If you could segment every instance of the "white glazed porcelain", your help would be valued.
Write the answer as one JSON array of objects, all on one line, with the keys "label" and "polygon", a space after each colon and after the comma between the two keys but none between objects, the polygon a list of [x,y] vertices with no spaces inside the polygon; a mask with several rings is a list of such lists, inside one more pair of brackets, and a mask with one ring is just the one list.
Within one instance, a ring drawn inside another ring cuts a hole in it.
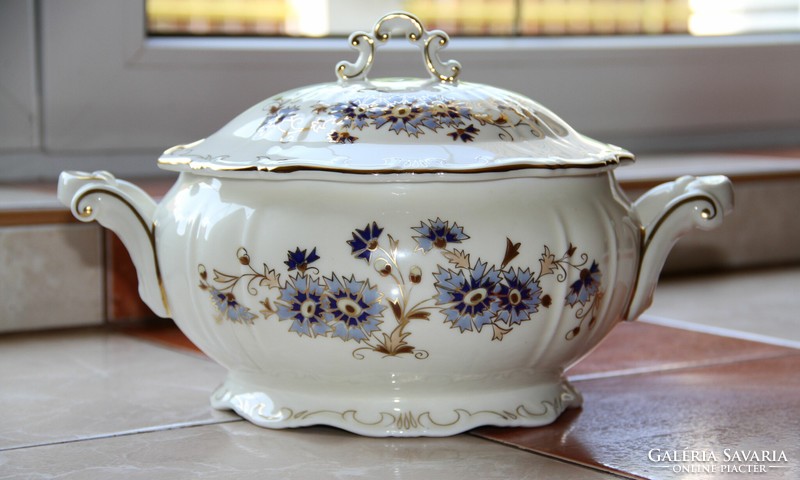
[{"label": "white glazed porcelain", "polygon": [[[550,111],[527,98],[503,90],[458,81],[459,64],[439,61],[437,50],[448,42],[444,32],[426,32],[415,17],[397,12],[380,19],[372,34],[354,33],[350,42],[361,51],[357,62],[338,64],[339,82],[292,90],[252,107],[208,139],[168,150],[159,160],[161,167],[181,172],[176,184],[158,205],[140,189],[105,172],[62,172],[58,195],[81,221],[95,220],[118,233],[137,265],[142,299],[159,315],[173,318],[191,340],[230,371],[226,381],[212,396],[213,407],[232,409],[255,424],[276,428],[324,424],[371,436],[451,435],[480,425],[533,426],[551,423],[565,408],[581,405],[581,396],[565,379],[562,371],[591,350],[620,319],[633,320],[649,305],[658,274],[671,245],[691,227],[712,228],[732,209],[732,189],[726,177],[684,177],[651,190],[632,206],[615,181],[614,168],[634,159],[629,152],[581,136]],[[391,32],[421,45],[431,80],[366,80],[377,46],[388,40]]]}]

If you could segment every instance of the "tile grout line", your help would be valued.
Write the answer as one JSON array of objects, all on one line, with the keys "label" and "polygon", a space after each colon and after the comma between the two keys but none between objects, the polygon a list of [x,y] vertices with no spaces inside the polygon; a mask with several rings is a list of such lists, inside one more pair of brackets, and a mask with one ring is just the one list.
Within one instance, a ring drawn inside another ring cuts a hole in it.
[{"label": "tile grout line", "polygon": [[158,340],[121,332],[121,334],[132,340],[138,341],[154,347],[169,351],[192,358],[209,362],[218,365],[220,364],[204,353]]},{"label": "tile grout line", "polygon": [[217,364],[217,362],[201,351],[185,347],[157,338],[144,335],[140,335],[134,332],[125,331],[126,326],[120,326],[108,325],[111,327],[110,331],[123,336],[131,340],[144,343],[151,346],[188,356],[193,358],[202,360]]},{"label": "tile grout line", "polygon": [[649,324],[679,329],[689,331],[754,342],[789,348],[800,349],[800,341],[791,340],[744,331],[702,324],[665,317],[644,314],[638,321]]},{"label": "tile grout line", "polygon": [[[566,375],[569,380],[578,382],[590,380],[665,372],[672,372],[747,362],[773,359],[796,355],[800,355],[800,352],[786,352],[771,354],[757,354],[724,360],[709,359],[704,361],[696,361],[676,362],[651,366],[572,375]],[[725,328],[706,325],[664,317],[648,315],[644,314],[637,322],[663,327],[716,336],[787,348],[792,348],[800,350],[800,342]]]},{"label": "tile grout line", "polygon": [[240,422],[245,420],[241,418],[233,418],[229,419],[216,421],[215,420],[191,422],[177,423],[116,432],[96,435],[92,435],[76,438],[38,443],[29,444],[0,448],[0,452],[4,452],[50,446],[84,442],[86,441],[101,440],[129,436],[190,428],[209,426]]},{"label": "tile grout line", "polygon": [[[795,356],[800,353],[787,352],[778,354],[758,355],[728,360],[710,360],[703,362],[685,362],[649,367],[636,368],[569,376],[569,380],[577,382],[608,378],[666,372],[687,371],[692,369]],[[515,449],[554,460],[562,463],[624,479],[642,480],[646,478],[628,472],[606,469],[601,466],[583,463],[569,458],[557,456],[541,451],[481,436],[477,433],[467,432],[470,436]],[[676,320],[655,317],[654,322],[643,318],[644,323],[721,336],[763,343],[776,344],[773,337],[762,337],[774,342],[765,341],[758,335],[718,328],[710,328]],[[135,431],[62,442],[53,442],[54,444],[106,438],[180,428],[236,422],[243,419],[232,419],[227,421],[181,425]],[[202,354],[194,352],[180,346],[148,337],[143,337],[123,332],[122,333],[130,338],[172,351],[177,351],[194,357],[209,358]],[[780,346],[800,347],[790,342],[788,344],[776,343]],[[45,446],[50,444],[32,445],[28,447]]]},{"label": "tile grout line", "polygon": [[747,357],[742,357],[726,360],[713,360],[685,362],[681,363],[664,364],[647,367],[633,368],[583,374],[567,375],[567,379],[574,382],[589,381],[593,380],[649,374],[652,373],[672,373],[710,367],[728,365],[789,357],[800,356],[800,352],[784,352],[773,354],[755,355]]},{"label": "tile grout line", "polygon": [[609,469],[605,469],[597,465],[592,465],[573,460],[568,458],[555,455],[542,451],[521,446],[510,442],[506,442],[493,438],[484,437],[477,433],[471,432],[466,432],[470,436],[500,445],[522,451],[531,454],[537,455],[569,465],[585,468],[597,472],[612,475],[616,477],[628,480],[648,480],[644,477],[638,476],[632,473]]}]

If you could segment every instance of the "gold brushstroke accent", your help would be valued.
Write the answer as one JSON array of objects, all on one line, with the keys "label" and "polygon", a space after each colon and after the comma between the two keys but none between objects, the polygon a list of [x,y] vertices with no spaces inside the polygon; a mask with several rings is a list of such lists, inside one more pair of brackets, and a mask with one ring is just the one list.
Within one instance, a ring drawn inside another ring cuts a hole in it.
[{"label": "gold brushstroke accent", "polygon": [[369,47],[369,52],[366,59],[363,63],[362,68],[355,73],[351,75],[346,74],[345,71],[348,66],[353,67],[357,66],[363,52],[359,54],[359,58],[356,61],[356,63],[341,63],[337,65],[336,72],[339,77],[344,80],[347,80],[361,76],[370,69],[374,61],[375,51],[375,43],[372,37],[365,33],[359,33],[354,36],[350,42],[352,47],[357,48],[363,40]]},{"label": "gold brushstroke accent", "polygon": [[205,141],[205,138],[187,144],[183,144],[174,146],[168,149],[163,152],[164,155],[171,155],[177,151],[182,150],[193,148]]},{"label": "gold brushstroke accent", "polygon": [[642,261],[644,257],[644,249],[647,233],[645,225],[639,225],[639,235],[638,250],[640,253],[634,279],[632,286],[632,292],[629,298],[629,302],[625,309],[623,318],[627,320],[633,320],[629,318],[630,310],[632,302],[635,297],[638,290],[638,285],[641,272]]},{"label": "gold brushstroke accent", "polygon": [[388,21],[398,20],[402,20],[410,22],[416,31],[413,31],[408,34],[408,39],[413,42],[416,42],[425,32],[422,22],[414,15],[404,12],[393,12],[384,16],[376,22],[373,30],[375,37],[381,41],[387,41],[389,38],[389,33],[383,33],[380,31],[384,23]]},{"label": "gold brushstroke accent", "polygon": [[497,417],[501,420],[508,421],[531,419],[547,416],[551,411],[556,417],[568,407],[569,398],[564,398],[564,392],[550,401],[544,400],[539,403],[544,408],[541,412],[529,410],[523,403],[511,410],[481,410],[473,411],[463,408],[454,408],[451,413],[455,415],[455,420],[444,422],[438,421],[430,411],[416,413],[412,411],[398,412],[390,412],[384,411],[378,412],[376,420],[361,418],[359,411],[355,409],[349,409],[340,411],[325,409],[311,411],[307,410],[296,411],[290,407],[281,407],[276,413],[267,413],[268,405],[261,403],[257,404],[255,410],[255,416],[271,423],[278,421],[314,421],[312,417],[316,417],[328,415],[339,418],[345,422],[353,422],[368,427],[382,426],[386,427],[393,426],[400,430],[412,430],[436,427],[452,427],[473,417],[487,415]]},{"label": "gold brushstroke accent", "polygon": [[685,204],[700,200],[706,201],[711,204],[712,209],[710,210],[706,208],[701,213],[701,217],[706,220],[710,220],[716,217],[717,213],[716,205],[714,200],[709,194],[697,194],[683,199],[668,209],[658,220],[655,225],[648,234],[647,240],[644,246],[642,258],[658,230],[666,219],[676,210]]},{"label": "gold brushstroke accent", "polygon": [[[155,271],[163,303],[167,316],[171,317],[171,313],[161,272],[156,245],[155,235],[156,225],[154,221],[150,226],[147,221],[139,212],[125,197],[118,193],[105,188],[93,188],[88,190],[76,199],[74,203],[76,207],[88,196],[94,194],[105,194],[115,198],[127,206],[138,220],[140,224],[147,234],[153,256]],[[80,215],[87,218],[93,211],[91,205],[87,205],[83,209]]]},{"label": "gold brushstroke accent", "polygon": [[[449,40],[447,36],[440,32],[437,32],[425,40],[423,50],[425,65],[429,71],[442,82],[454,82],[460,73],[460,65],[455,65],[451,67],[452,74],[448,75],[439,71],[431,59],[432,57],[432,53],[430,50],[432,41],[437,40],[438,48],[442,48],[446,46]],[[437,55],[434,51],[433,55]]]}]

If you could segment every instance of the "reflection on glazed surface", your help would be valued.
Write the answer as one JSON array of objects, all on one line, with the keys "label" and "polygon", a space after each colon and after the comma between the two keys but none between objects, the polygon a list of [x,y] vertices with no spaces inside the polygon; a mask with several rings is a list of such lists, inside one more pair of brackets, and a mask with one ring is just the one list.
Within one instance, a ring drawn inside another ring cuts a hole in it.
[{"label": "reflection on glazed surface", "polygon": [[[436,324],[443,334],[467,333],[486,338],[486,342],[506,341],[511,330],[526,328],[540,329],[556,317],[562,341],[571,341],[580,333],[587,334],[610,308],[602,303],[621,304],[624,300],[604,299],[605,287],[620,277],[611,248],[620,248],[629,260],[622,265],[625,277],[633,276],[637,232],[631,220],[625,220],[623,207],[608,197],[609,206],[576,205],[554,185],[554,201],[577,216],[593,231],[590,239],[569,236],[562,225],[568,224],[557,208],[532,212],[521,196],[529,189],[542,190],[521,180],[499,180],[491,201],[510,206],[505,215],[526,220],[492,230],[470,225],[484,225],[496,215],[486,198],[467,197],[470,184],[442,184],[433,189],[403,183],[380,189],[368,184],[326,185],[334,206],[321,209],[303,193],[320,187],[302,182],[279,182],[264,190],[258,182],[223,182],[196,177],[168,199],[178,230],[198,239],[184,242],[202,249],[193,255],[191,290],[177,294],[196,297],[194,314],[270,331],[277,326],[300,341],[312,341],[319,337],[336,338],[355,344],[361,357],[367,349],[385,356],[417,352],[426,358],[432,351],[410,342],[410,333],[418,327],[430,332]],[[600,194],[608,188],[603,176],[583,179],[583,184]],[[232,238],[232,223],[248,221],[247,235]],[[203,202],[207,205],[190,233],[186,222]],[[257,201],[244,201],[251,186]],[[234,191],[239,202],[225,201]],[[346,227],[363,217],[362,226]],[[169,224],[161,220],[162,231]]]},{"label": "reflection on glazed surface", "polygon": [[[214,396],[246,416],[312,423],[376,423],[384,430],[400,419],[432,419],[432,425],[407,434],[434,434],[436,425],[448,425],[447,434],[484,423],[522,423],[526,412],[535,424],[547,423],[580,398],[560,376],[564,367],[589,351],[621,317],[637,266],[638,229],[625,203],[610,193],[608,174],[559,179],[513,178],[473,182],[406,183],[334,183],[303,180],[270,182],[222,180],[185,173],[157,212],[161,245],[186,245],[163,256],[168,292],[178,324],[198,346],[233,372],[223,391]],[[249,415],[235,395],[248,391],[243,385],[265,384],[275,412],[261,405]],[[310,388],[325,390],[327,401],[310,409],[288,396],[283,404],[271,392]],[[405,408],[402,418],[381,414],[398,394]],[[520,403],[513,391],[527,388],[545,390],[528,396],[542,399]],[[483,405],[472,391],[494,389]],[[364,400],[351,400],[353,388],[361,390]],[[575,195],[565,184],[575,185],[582,195]],[[547,197],[547,208],[537,199]],[[359,416],[345,415],[353,409]]]},{"label": "reflection on glazed surface", "polygon": [[106,174],[63,173],[59,194],[81,220],[96,220],[121,232],[141,277],[140,290],[148,304],[173,317],[191,340],[230,371],[225,382],[212,397],[214,407],[231,409],[259,425],[281,428],[315,424],[333,425],[366,435],[449,435],[480,425],[536,426],[552,422],[565,408],[581,405],[581,396],[563,377],[563,370],[593,348],[620,319],[633,319],[648,305],[658,272],[671,245],[692,226],[712,227],[731,209],[730,184],[724,177],[682,178],[654,189],[633,206],[620,194],[611,171],[551,177],[503,174],[431,176],[421,181],[416,174],[376,176],[330,174],[322,181],[286,174],[269,181],[221,178],[184,173],[159,206],[131,184]]}]

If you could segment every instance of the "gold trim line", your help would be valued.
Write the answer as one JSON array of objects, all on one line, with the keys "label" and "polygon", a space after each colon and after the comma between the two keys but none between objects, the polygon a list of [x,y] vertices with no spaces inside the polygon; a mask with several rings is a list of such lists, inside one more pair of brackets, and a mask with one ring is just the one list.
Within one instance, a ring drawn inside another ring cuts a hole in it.
[{"label": "gold trim line", "polygon": [[701,217],[706,221],[711,220],[717,216],[717,207],[713,197],[707,194],[697,194],[685,198],[675,204],[664,212],[649,231],[644,225],[640,225],[639,245],[640,243],[640,254],[632,291],[629,302],[622,317],[626,320],[634,320],[629,318],[630,310],[632,303],[638,292],[642,266],[652,240],[666,219],[672,215],[677,209],[690,202],[701,200],[707,201],[712,206],[711,210],[705,209],[701,211]]},{"label": "gold trim line", "polygon": [[[156,250],[155,232],[156,226],[154,222],[149,226],[147,221],[133,205],[122,195],[112,190],[98,187],[90,189],[83,193],[74,203],[76,209],[87,196],[94,194],[106,194],[115,198],[127,206],[138,220],[140,224],[147,234],[153,256],[155,272],[161,295],[162,302],[167,316],[171,317],[171,312],[164,285],[159,262],[157,248]],[[87,205],[81,212],[81,216],[89,216],[82,213],[88,209],[91,213],[91,205]]]},{"label": "gold trim line", "polygon": [[632,155],[617,155],[612,158],[584,164],[512,164],[460,169],[432,168],[428,169],[418,168],[407,169],[401,168],[382,168],[361,170],[352,168],[304,165],[276,165],[272,166],[260,165],[227,166],[210,163],[199,162],[187,157],[167,158],[162,157],[158,161],[159,165],[186,167],[192,170],[204,170],[218,172],[246,172],[285,173],[308,172],[314,171],[347,174],[366,175],[409,174],[462,174],[499,173],[524,170],[568,170],[572,169],[589,170],[618,165],[625,160],[634,160]]}]

